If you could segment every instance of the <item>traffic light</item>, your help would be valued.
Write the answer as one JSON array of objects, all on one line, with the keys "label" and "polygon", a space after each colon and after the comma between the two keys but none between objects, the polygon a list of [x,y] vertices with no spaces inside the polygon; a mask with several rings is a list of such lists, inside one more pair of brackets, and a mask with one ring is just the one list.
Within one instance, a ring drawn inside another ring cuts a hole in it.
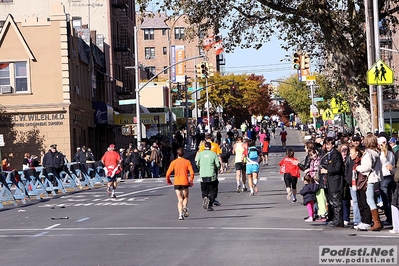
[{"label": "traffic light", "polygon": [[301,68],[301,57],[302,57],[300,53],[300,52],[297,51],[293,53],[292,62],[292,68],[298,70],[302,69]]},{"label": "traffic light", "polygon": [[127,136],[132,134],[132,127],[129,125],[124,125],[126,126],[122,126],[122,133],[121,131],[122,135],[123,135]]},{"label": "traffic light", "polygon": [[232,96],[237,96],[237,87],[236,83],[233,83],[230,87],[230,92]]},{"label": "traffic light", "polygon": [[181,91],[182,93],[181,89],[181,85],[178,81],[177,86],[177,99],[180,99],[181,97]]},{"label": "traffic light", "polygon": [[197,65],[196,63],[196,74],[197,78],[201,78],[203,77],[202,74],[202,66],[201,68],[202,63],[198,63]]},{"label": "traffic light", "polygon": [[203,77],[207,78],[208,76],[208,67],[207,65],[208,63],[204,61],[205,62],[201,62],[201,71],[202,77]]},{"label": "traffic light", "polygon": [[302,57],[303,65],[303,69],[310,69],[310,57],[306,52]]}]

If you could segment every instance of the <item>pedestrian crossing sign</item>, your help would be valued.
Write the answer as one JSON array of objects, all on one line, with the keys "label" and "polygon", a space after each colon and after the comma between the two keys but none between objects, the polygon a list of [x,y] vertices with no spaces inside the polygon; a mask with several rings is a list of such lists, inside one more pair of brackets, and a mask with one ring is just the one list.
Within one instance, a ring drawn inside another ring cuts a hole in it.
[{"label": "pedestrian crossing sign", "polygon": [[394,84],[394,73],[392,69],[388,66],[380,59],[375,63],[372,66],[367,72],[367,84],[370,85],[389,85]]}]

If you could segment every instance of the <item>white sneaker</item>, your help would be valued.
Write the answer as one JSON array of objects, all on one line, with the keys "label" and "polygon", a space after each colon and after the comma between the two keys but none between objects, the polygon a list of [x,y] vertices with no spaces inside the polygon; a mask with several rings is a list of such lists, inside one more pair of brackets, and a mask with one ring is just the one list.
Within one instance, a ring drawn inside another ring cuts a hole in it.
[{"label": "white sneaker", "polygon": [[372,227],[368,224],[362,223],[358,225],[356,229],[360,231],[366,231],[370,228]]},{"label": "white sneaker", "polygon": [[393,229],[388,231],[390,232],[388,233],[399,234],[399,230],[395,230]]},{"label": "white sneaker", "polygon": [[305,222],[313,222],[314,221],[312,217],[309,216],[306,220],[305,218]]},{"label": "white sneaker", "polygon": [[181,216],[180,214],[178,220],[184,220],[184,218],[183,213]]},{"label": "white sneaker", "polygon": [[344,221],[344,226],[348,226],[349,222],[348,221]]}]

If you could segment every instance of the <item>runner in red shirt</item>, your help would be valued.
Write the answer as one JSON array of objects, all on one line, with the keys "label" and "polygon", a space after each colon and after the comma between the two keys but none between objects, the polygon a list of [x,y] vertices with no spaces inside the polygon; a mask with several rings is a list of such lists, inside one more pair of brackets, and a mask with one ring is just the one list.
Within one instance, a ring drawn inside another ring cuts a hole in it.
[{"label": "runner in red shirt", "polygon": [[291,147],[287,151],[287,156],[281,160],[279,164],[280,166],[280,174],[284,174],[284,181],[286,186],[287,196],[287,200],[290,200],[292,196],[292,203],[295,203],[297,201],[296,196],[297,188],[296,190],[297,181],[300,176],[300,170],[298,166],[298,162],[297,158],[294,157],[294,151]]},{"label": "runner in red shirt", "polygon": [[121,158],[118,152],[114,151],[115,147],[115,144],[111,144],[108,149],[103,156],[101,160],[104,166],[104,169],[106,173],[108,181],[107,194],[114,198],[116,197],[115,194],[115,190],[117,186],[117,174],[121,172]]}]

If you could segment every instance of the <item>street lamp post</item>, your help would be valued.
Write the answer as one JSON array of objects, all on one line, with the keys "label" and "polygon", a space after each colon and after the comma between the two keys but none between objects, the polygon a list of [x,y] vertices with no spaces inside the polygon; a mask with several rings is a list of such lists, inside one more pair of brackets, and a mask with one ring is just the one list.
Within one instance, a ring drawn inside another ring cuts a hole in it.
[{"label": "street lamp post", "polygon": [[142,137],[140,109],[140,97],[139,92],[140,94],[139,85],[139,81],[140,83],[139,76],[139,71],[138,50],[138,46],[137,39],[138,41],[137,34],[137,26],[135,26],[134,29],[135,50],[135,74],[136,78],[135,80],[135,84],[136,90],[135,88],[136,94],[136,116],[137,122],[136,120],[137,130],[137,149],[139,149],[141,144]]}]

